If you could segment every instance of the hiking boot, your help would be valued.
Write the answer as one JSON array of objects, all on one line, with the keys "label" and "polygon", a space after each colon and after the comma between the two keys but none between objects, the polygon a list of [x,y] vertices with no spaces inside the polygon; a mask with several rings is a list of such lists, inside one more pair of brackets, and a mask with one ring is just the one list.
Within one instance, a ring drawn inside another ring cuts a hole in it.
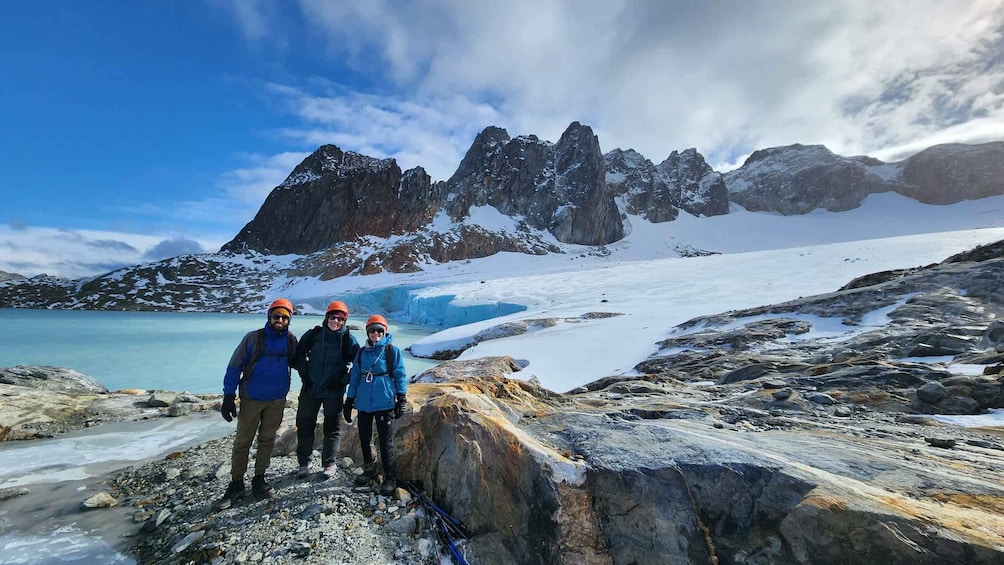
[{"label": "hiking boot", "polygon": [[222,498],[215,505],[218,510],[224,510],[230,508],[235,501],[243,497],[245,490],[245,486],[242,480],[232,480],[229,484]]},{"label": "hiking boot", "polygon": [[336,465],[332,463],[333,464],[326,465],[323,470],[323,475],[325,479],[330,479],[334,477],[337,473],[337,469]]},{"label": "hiking boot", "polygon": [[307,465],[303,465],[299,467],[296,473],[296,477],[299,479],[303,479],[307,478],[309,474],[309,470]]},{"label": "hiking boot", "polygon": [[266,481],[264,475],[255,476],[252,481],[252,493],[256,499],[260,500],[274,497],[275,491]]},{"label": "hiking boot", "polygon": [[375,479],[377,474],[376,462],[371,462],[369,463],[365,463],[363,467],[363,473],[356,477],[355,482],[355,486],[365,486]]},{"label": "hiking boot", "polygon": [[389,478],[391,479],[385,479],[383,483],[380,488],[380,494],[384,496],[390,497],[395,493],[397,489],[397,485],[395,479]]}]

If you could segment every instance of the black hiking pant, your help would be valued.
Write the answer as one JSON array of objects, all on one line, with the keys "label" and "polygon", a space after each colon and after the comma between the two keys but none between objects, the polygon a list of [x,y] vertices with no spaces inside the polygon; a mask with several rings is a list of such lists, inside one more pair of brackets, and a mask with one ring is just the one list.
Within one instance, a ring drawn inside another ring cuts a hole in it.
[{"label": "black hiking pant", "polygon": [[[322,451],[321,460],[323,466],[334,464],[338,455],[340,431],[340,421],[342,417],[343,397],[341,393],[333,397],[320,398],[309,396],[301,391],[298,401],[298,406],[296,415],[297,437],[297,458],[300,466],[307,465],[314,448],[315,432],[319,411],[323,407],[324,414]],[[344,386],[340,386],[338,392],[344,393]]]},{"label": "black hiking pant", "polygon": [[380,455],[385,479],[396,479],[395,454],[391,434],[391,423],[393,419],[393,410],[375,412],[357,412],[360,441],[364,463],[370,463],[374,461],[371,444],[374,421],[375,422],[378,434]]}]

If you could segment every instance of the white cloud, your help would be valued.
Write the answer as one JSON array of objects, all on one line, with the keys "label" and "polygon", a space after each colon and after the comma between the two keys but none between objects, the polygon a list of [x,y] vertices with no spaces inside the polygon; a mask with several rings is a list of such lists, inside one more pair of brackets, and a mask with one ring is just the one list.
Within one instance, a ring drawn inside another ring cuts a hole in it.
[{"label": "white cloud", "polygon": [[222,241],[209,239],[197,240],[130,233],[88,230],[71,230],[43,227],[16,227],[8,225],[0,225],[0,270],[25,276],[45,274],[73,279],[101,274],[126,266],[183,253],[197,252],[197,248],[215,250],[221,246]]},{"label": "white cloud", "polygon": [[293,152],[285,152],[269,156],[250,154],[243,156],[251,166],[231,170],[225,173],[220,181],[220,186],[224,189],[227,196],[240,203],[258,208],[273,188],[282,183],[290,173],[309,153]]},{"label": "white cloud", "polygon": [[323,89],[273,88],[291,98],[305,126],[288,128],[285,133],[303,143],[335,143],[344,149],[401,159],[405,168],[419,163],[440,179],[451,173],[478,131],[489,124],[505,127],[514,135],[533,133],[554,141],[572,120],[593,126],[604,150],[633,147],[657,162],[673,151],[695,146],[713,163],[734,163],[757,148],[795,143],[822,143],[841,154],[895,153],[926,139],[950,141],[1004,139],[1004,63],[1000,56],[1004,26],[1004,4],[996,0],[948,3],[933,0],[851,1],[837,3],[712,1],[695,4],[628,0],[478,3],[449,0],[419,3],[300,0],[305,25],[324,36],[333,61],[354,69],[371,83],[381,84],[379,93]]},{"label": "white cloud", "polygon": [[452,174],[479,130],[496,122],[499,117],[497,111],[485,103],[474,102],[462,95],[448,95],[408,99],[393,95],[375,95],[349,91],[338,85],[324,83],[321,93],[314,94],[284,85],[270,84],[267,89],[273,94],[286,99],[304,126],[286,128],[279,133],[299,144],[314,147],[330,143],[344,149],[379,158],[395,158],[404,170],[421,165],[436,180],[444,180]]}]

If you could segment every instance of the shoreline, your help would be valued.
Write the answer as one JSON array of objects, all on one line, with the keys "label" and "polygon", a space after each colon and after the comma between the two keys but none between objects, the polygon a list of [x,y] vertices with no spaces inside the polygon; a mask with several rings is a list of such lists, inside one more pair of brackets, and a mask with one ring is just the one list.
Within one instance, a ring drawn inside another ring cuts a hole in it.
[{"label": "shoreline", "polygon": [[[31,563],[42,557],[55,561],[74,560],[85,562],[130,563],[141,523],[134,521],[135,508],[119,502],[112,506],[85,510],[81,504],[96,494],[111,491],[113,482],[118,475],[131,469],[141,469],[169,456],[209,442],[227,438],[234,430],[213,431],[211,414],[196,413],[176,418],[156,418],[104,422],[53,437],[0,443],[0,456],[7,465],[27,465],[21,477],[11,478],[9,471],[5,472],[8,481],[0,483],[0,547],[11,557],[29,546]],[[76,454],[86,461],[73,467],[65,457]],[[115,455],[132,448],[139,457],[122,458]],[[165,444],[153,444],[176,434],[176,440]],[[112,455],[109,459],[93,459],[102,452]],[[192,433],[202,428],[206,433]]]},{"label": "shoreline", "polygon": [[[0,442],[0,457],[6,467],[19,467],[17,474],[0,467],[0,552],[13,559],[24,550],[28,562],[69,560],[110,563],[171,563],[206,562],[220,557],[225,564],[246,561],[282,563],[308,555],[322,561],[410,563],[427,561],[435,542],[416,535],[420,518],[402,488],[392,497],[379,496],[370,486],[358,487],[353,484],[361,463],[343,457],[337,477],[322,481],[316,451],[310,480],[296,480],[294,417],[297,391],[292,391],[267,475],[277,497],[263,501],[246,500],[220,513],[213,506],[229,483],[230,451],[236,424],[225,422],[218,414],[219,397],[201,400],[201,409],[171,417],[168,407],[147,407],[147,396],[182,396],[168,391],[118,391],[97,394],[101,401],[95,405],[92,392],[64,395],[85,400],[93,408],[83,417],[50,423],[48,430],[67,430],[47,436]],[[100,492],[111,496],[110,505],[86,510],[81,505]],[[0,384],[0,389],[9,399],[12,386]],[[202,539],[188,548],[192,535]]]}]

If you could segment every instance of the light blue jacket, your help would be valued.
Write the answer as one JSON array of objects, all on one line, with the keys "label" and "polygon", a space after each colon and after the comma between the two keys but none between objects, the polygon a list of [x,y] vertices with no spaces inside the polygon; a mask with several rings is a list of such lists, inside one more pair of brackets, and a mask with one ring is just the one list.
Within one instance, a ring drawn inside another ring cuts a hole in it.
[{"label": "light blue jacket", "polygon": [[[350,372],[350,379],[346,397],[355,399],[354,409],[363,412],[378,412],[394,409],[396,394],[406,394],[406,373],[400,349],[391,344],[392,356],[389,365],[386,356],[386,345],[392,343],[392,336],[388,332],[383,338],[372,345],[369,340],[360,348]],[[368,373],[373,378],[367,378]]]}]

